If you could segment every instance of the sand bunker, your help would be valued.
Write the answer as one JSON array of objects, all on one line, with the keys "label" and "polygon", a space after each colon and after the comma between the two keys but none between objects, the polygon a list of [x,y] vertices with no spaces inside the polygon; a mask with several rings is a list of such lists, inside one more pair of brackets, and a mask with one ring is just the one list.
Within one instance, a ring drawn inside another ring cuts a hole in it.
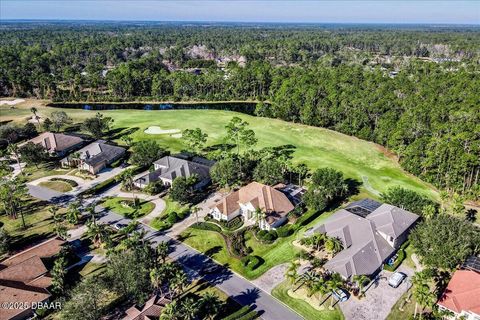
[{"label": "sand bunker", "polygon": [[181,137],[181,130],[177,129],[169,129],[165,130],[158,126],[149,126],[144,132],[148,134],[180,134]]},{"label": "sand bunker", "polygon": [[16,99],[12,100],[0,100],[0,105],[8,105],[12,106],[23,102],[26,100],[23,99]]},{"label": "sand bunker", "polygon": [[171,137],[176,138],[181,138],[182,136],[182,134],[180,133],[175,133],[177,134],[172,134]]}]

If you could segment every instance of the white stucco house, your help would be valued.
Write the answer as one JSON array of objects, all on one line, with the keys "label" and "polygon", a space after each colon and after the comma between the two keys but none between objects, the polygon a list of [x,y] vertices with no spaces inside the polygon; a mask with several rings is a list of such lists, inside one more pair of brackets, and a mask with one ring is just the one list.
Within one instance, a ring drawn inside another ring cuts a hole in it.
[{"label": "white stucco house", "polygon": [[[221,221],[229,221],[238,216],[242,216],[245,221],[258,221],[259,227],[263,230],[273,230],[284,224],[287,220],[289,211],[290,213],[295,207],[285,194],[276,188],[256,182],[253,182],[229,194],[219,201],[218,203],[211,207],[210,213],[214,219]],[[260,209],[261,215],[257,215],[257,209]]]}]

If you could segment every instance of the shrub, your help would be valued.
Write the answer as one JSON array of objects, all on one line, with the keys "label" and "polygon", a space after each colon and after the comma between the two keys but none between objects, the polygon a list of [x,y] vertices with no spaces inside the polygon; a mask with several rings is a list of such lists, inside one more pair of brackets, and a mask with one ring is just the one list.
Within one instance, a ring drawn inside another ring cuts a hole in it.
[{"label": "shrub", "polygon": [[285,225],[276,229],[276,230],[278,237],[287,237],[293,234],[293,230],[289,227],[291,226],[287,224],[288,225]]},{"label": "shrub", "polygon": [[405,259],[406,258],[406,254],[405,250],[408,246],[409,245],[409,241],[406,241],[400,248],[397,252],[397,258],[394,263],[394,264],[390,266],[391,265],[386,264],[384,265],[384,269],[392,272],[396,270],[399,266]]},{"label": "shrub", "polygon": [[151,195],[155,195],[161,192],[165,189],[165,187],[162,181],[160,180],[152,182],[151,182],[145,187],[144,191],[149,194]]},{"label": "shrub", "polygon": [[301,227],[309,223],[315,219],[320,213],[320,212],[313,210],[309,210],[298,219],[297,220],[293,226],[294,230],[298,230]]},{"label": "shrub", "polygon": [[252,271],[254,270],[264,263],[264,261],[261,257],[249,255],[242,258],[241,261],[244,267],[245,267]]},{"label": "shrub", "polygon": [[172,224],[173,224],[180,220],[180,219],[176,212],[174,211],[173,211],[168,214],[167,221]]},{"label": "shrub", "polygon": [[218,226],[212,223],[204,222],[197,222],[199,223],[194,223],[191,227],[196,229],[213,231],[221,233],[221,228]]},{"label": "shrub", "polygon": [[257,319],[259,316],[257,311],[251,310],[253,311],[251,311],[243,316],[237,319],[240,320],[250,320]]},{"label": "shrub", "polygon": [[278,236],[276,231],[274,230],[267,231],[265,230],[261,230],[257,232],[257,238],[262,241],[268,242],[272,242],[276,240]]},{"label": "shrub", "polygon": [[177,218],[178,216],[179,220],[183,220],[185,217],[189,215],[190,211],[188,209],[185,209],[181,210],[181,211],[177,213]]}]

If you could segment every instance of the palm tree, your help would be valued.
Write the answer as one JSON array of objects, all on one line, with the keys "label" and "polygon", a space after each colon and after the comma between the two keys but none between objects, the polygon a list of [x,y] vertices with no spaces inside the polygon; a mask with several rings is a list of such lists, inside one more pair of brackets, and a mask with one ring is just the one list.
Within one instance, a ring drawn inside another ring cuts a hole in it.
[{"label": "palm tree", "polygon": [[288,280],[289,280],[291,284],[294,284],[298,278],[298,272],[297,270],[300,264],[296,261],[291,261],[288,270],[287,268],[286,276]]},{"label": "palm tree", "polygon": [[160,292],[160,296],[163,296],[162,287],[163,284],[166,279],[167,275],[166,269],[164,268],[155,268],[150,271],[150,279],[153,289],[154,287],[155,292],[159,291]]},{"label": "palm tree", "polygon": [[109,234],[105,224],[98,224],[90,222],[87,225],[87,236],[92,239],[93,242],[96,247],[98,247],[109,240]]},{"label": "palm tree", "polygon": [[264,220],[266,215],[265,212],[260,208],[256,208],[255,213],[254,211],[255,223],[258,225],[260,225],[260,222]]},{"label": "palm tree", "polygon": [[120,174],[117,179],[118,182],[118,180],[122,182],[122,184],[126,189],[127,190],[132,191],[132,196],[134,200],[134,206],[136,206],[135,190],[134,185],[134,173],[133,169],[129,168],[131,169],[127,169]]},{"label": "palm tree", "polygon": [[185,298],[181,303],[181,309],[182,319],[189,320],[191,320],[195,318],[199,310],[199,307],[197,302],[192,298]]},{"label": "palm tree", "polygon": [[168,258],[169,247],[168,242],[164,241],[163,241],[159,243],[156,249],[157,255],[157,257],[162,261],[160,262],[165,263],[167,256]]},{"label": "palm tree", "polygon": [[7,148],[7,152],[12,155],[13,155],[16,161],[18,166],[21,173],[23,173],[22,166],[21,168],[20,162],[20,158],[19,149],[17,145],[12,143],[10,143]]},{"label": "palm tree", "polygon": [[[338,273],[334,273],[327,282],[328,289],[333,292],[334,291],[338,289],[343,285],[343,281],[341,277]],[[333,293],[331,296],[331,303],[329,307],[329,309],[333,309],[333,301],[334,303]]]},{"label": "palm tree", "polygon": [[222,302],[221,301],[215,293],[207,292],[207,293],[203,295],[200,301],[201,308],[203,309],[203,313],[206,317],[208,319],[213,320],[218,313],[220,311]]},{"label": "palm tree", "polygon": [[33,113],[34,117],[38,124],[39,128],[40,128],[40,120],[39,122],[40,117],[37,114],[38,111],[36,107],[32,107],[31,109],[30,107],[30,111]]},{"label": "palm tree", "polygon": [[353,281],[355,281],[359,290],[359,297],[363,295],[364,293],[363,288],[364,290],[365,285],[369,283],[370,279],[368,276],[364,275],[356,275],[353,277]]},{"label": "palm tree", "polygon": [[90,215],[91,221],[94,224],[96,224],[96,213],[95,209],[96,205],[95,203],[91,203],[86,209],[87,213]]},{"label": "palm tree", "polygon": [[[421,284],[419,285],[415,285],[414,289],[413,294],[416,300],[416,304],[415,311],[416,309],[417,311],[417,304],[420,304],[422,307],[420,318],[421,319],[425,307],[431,307],[435,304],[436,300],[436,295],[432,292],[431,293],[430,287],[426,284]],[[416,310],[415,312],[415,316],[416,314]]]},{"label": "palm tree", "polygon": [[185,288],[188,283],[188,279],[184,271],[178,268],[173,278],[171,279],[170,284],[171,289],[173,292],[175,297],[179,295],[183,292]]},{"label": "palm tree", "polygon": [[324,245],[327,238],[325,234],[319,233],[315,234],[311,237],[311,245],[318,251],[320,251],[322,246]]},{"label": "palm tree", "polygon": [[190,212],[194,214],[196,218],[196,221],[197,225],[199,221],[199,217],[198,214],[200,210],[201,212],[201,209],[197,206],[193,206],[190,208]]},{"label": "palm tree", "polygon": [[80,201],[76,201],[71,203],[70,204],[67,211],[67,220],[72,224],[77,224],[79,219],[80,213],[81,215],[80,208],[81,206]]},{"label": "palm tree", "polygon": [[325,242],[325,249],[331,253],[334,254],[342,250],[343,248],[343,244],[340,239],[332,237],[327,237],[326,241]]},{"label": "palm tree", "polygon": [[173,300],[173,301],[165,306],[160,317],[160,320],[175,320],[179,319],[179,306],[177,302],[177,300]]}]

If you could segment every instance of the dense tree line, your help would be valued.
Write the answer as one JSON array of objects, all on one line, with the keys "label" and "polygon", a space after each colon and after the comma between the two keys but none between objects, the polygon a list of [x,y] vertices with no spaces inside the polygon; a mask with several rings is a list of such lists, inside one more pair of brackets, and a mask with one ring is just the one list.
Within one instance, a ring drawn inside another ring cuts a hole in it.
[{"label": "dense tree line", "polygon": [[[58,100],[112,100],[117,101],[140,100],[248,100],[269,101],[259,103],[256,114],[332,129],[378,143],[396,152],[404,168],[439,187],[475,198],[480,192],[480,118],[478,62],[479,44],[478,30],[465,28],[420,29],[416,28],[319,27],[241,26],[212,26],[208,28],[166,25],[158,26],[146,24],[142,26],[118,25],[51,25],[37,26],[6,24],[0,31],[0,95],[30,96]],[[430,57],[445,59],[442,63],[423,61],[413,57]],[[222,60],[231,62],[223,66],[204,62]],[[193,66],[202,67],[200,74],[187,69]],[[245,57],[245,65],[238,63],[238,57]],[[191,52],[195,46],[203,49]],[[399,72],[393,76],[389,72],[394,70]]]}]

